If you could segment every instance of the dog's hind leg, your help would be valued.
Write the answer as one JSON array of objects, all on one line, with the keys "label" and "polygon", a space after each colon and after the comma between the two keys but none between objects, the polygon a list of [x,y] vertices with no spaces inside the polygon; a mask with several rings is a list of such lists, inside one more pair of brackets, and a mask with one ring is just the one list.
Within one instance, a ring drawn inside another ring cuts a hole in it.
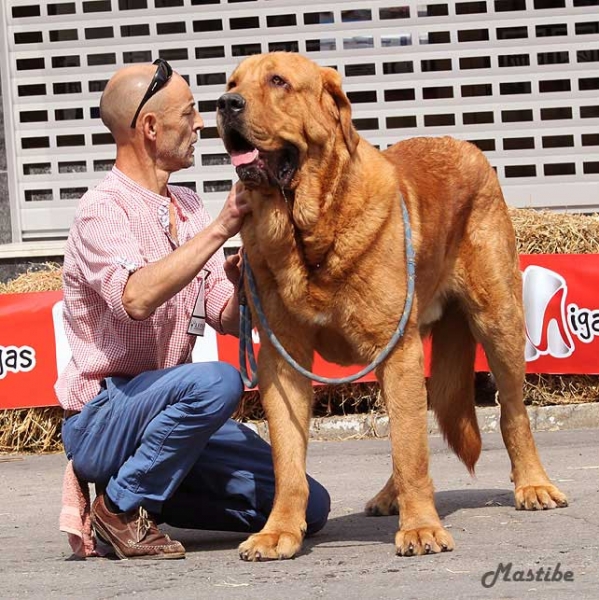
[{"label": "dog's hind leg", "polygon": [[[474,376],[475,342],[464,314],[456,302],[450,302],[445,306],[442,317],[432,326],[432,355],[431,374],[428,386],[428,397],[430,406],[434,410],[440,429],[449,445],[472,473],[481,450],[481,439],[476,417],[474,401]],[[398,514],[397,494],[392,476],[381,491],[366,504],[365,511],[368,516],[378,516]]]},{"label": "dog's hind leg", "polygon": [[433,484],[428,472],[427,403],[423,367],[423,348],[418,332],[410,330],[392,353],[376,371],[388,410],[393,462],[393,485],[389,482],[385,489],[389,492],[394,486],[398,493],[400,524],[395,540],[397,554],[403,556],[418,555],[452,550],[454,546],[453,538],[443,527],[435,507]]},{"label": "dog's hind leg", "polygon": [[[464,300],[471,327],[476,339],[482,344],[491,370],[496,380],[501,411],[500,424],[502,435],[511,461],[512,477],[515,487],[515,504],[517,509],[534,510],[567,506],[566,496],[550,481],[540,461],[532,434],[528,415],[523,402],[523,388],[525,373],[524,349],[525,345],[525,328],[522,303],[522,283],[515,253],[508,243],[511,223],[504,221],[505,227],[499,227],[501,216],[509,222],[509,215],[494,216],[493,225],[496,231],[486,236],[478,232],[478,243],[483,247],[474,252],[465,252],[461,272],[466,287]],[[485,221],[483,216],[478,223]]]},{"label": "dog's hind leg", "polygon": [[395,515],[399,513],[398,502],[398,496],[395,485],[393,475],[392,475],[384,486],[372,499],[368,501],[365,507],[365,513],[369,516],[384,516]]}]

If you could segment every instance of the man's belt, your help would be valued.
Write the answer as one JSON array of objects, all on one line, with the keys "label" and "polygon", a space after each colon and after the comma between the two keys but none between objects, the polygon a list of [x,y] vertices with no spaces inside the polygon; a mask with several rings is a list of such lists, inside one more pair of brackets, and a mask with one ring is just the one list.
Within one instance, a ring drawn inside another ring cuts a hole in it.
[{"label": "man's belt", "polygon": [[64,420],[67,420],[73,416],[80,414],[81,410],[65,409],[64,412]]}]

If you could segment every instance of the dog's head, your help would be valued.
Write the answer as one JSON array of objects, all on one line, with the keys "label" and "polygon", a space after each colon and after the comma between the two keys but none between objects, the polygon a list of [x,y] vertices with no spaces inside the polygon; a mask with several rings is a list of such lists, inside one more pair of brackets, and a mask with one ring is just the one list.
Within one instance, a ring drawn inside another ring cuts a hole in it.
[{"label": "dog's head", "polygon": [[318,149],[331,144],[340,144],[352,155],[360,139],[352,124],[350,102],[341,88],[341,76],[333,69],[320,66],[296,53],[276,52],[246,58],[234,71],[227,84],[227,92],[220,97],[217,103],[217,122],[219,133],[241,180],[249,187],[274,186],[283,189],[294,189],[298,184],[298,173],[308,157],[319,153]]}]

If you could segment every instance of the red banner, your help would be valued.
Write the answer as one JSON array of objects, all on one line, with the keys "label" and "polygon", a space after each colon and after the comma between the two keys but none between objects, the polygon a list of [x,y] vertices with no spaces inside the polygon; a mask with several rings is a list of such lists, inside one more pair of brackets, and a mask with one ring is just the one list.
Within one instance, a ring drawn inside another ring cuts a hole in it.
[{"label": "red banner", "polygon": [[53,319],[53,307],[62,301],[62,292],[41,292],[22,294],[0,295],[0,409],[11,408],[23,408],[35,406],[49,406],[58,404],[53,389],[57,376],[57,344]]},{"label": "red banner", "polygon": [[[599,255],[523,255],[521,261],[527,332],[526,360],[528,373],[599,374],[599,305],[595,290],[599,289]],[[40,292],[26,294],[0,295],[0,409],[57,405],[53,389],[57,376],[71,356],[62,325],[62,292]],[[238,341],[230,336],[220,336],[208,328],[205,337],[197,342],[193,361],[221,359],[238,367]],[[322,376],[339,378],[357,372],[361,367],[340,367],[316,357],[314,371]],[[478,352],[476,370],[487,370],[483,352]],[[360,380],[374,380],[372,374]]]},{"label": "red banner", "polygon": [[526,359],[528,372],[562,374],[599,374],[599,322],[599,255],[523,255],[520,262],[523,273],[523,294],[527,331]]}]

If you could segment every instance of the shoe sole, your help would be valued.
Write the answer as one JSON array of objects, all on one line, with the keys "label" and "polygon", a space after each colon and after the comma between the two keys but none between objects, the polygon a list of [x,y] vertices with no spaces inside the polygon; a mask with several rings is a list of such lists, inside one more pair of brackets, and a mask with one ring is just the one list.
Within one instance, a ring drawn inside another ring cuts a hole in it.
[{"label": "shoe sole", "polygon": [[109,541],[110,537],[100,524],[96,522],[92,522],[93,528],[98,531],[95,532],[100,535],[105,543],[109,544],[114,550],[119,559],[124,560],[162,560],[181,559],[185,558],[185,552],[167,553],[149,555],[129,556],[124,555],[118,546]]}]

